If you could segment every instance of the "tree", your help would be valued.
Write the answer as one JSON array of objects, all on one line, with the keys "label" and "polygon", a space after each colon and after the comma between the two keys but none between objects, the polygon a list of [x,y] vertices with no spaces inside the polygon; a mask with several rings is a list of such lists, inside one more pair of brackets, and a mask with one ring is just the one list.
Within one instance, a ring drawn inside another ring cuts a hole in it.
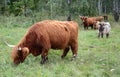
[{"label": "tree", "polygon": [[109,14],[113,13],[114,17],[118,22],[119,16],[118,12],[120,8],[117,7],[120,7],[120,5],[118,5],[120,0],[0,0],[0,8],[2,11],[0,12],[4,14],[6,12],[10,14],[14,14],[15,16],[22,15],[28,16],[33,14],[35,15],[39,13],[40,14],[44,16],[45,15],[51,18],[55,18],[55,16],[63,16],[63,15],[65,16],[72,15],[76,16],[81,15],[92,16],[105,14]]},{"label": "tree", "polygon": [[117,23],[119,19],[119,9],[118,5],[119,1],[118,0],[114,0],[113,3],[113,13],[114,19]]},{"label": "tree", "polygon": [[102,11],[102,0],[98,0],[98,14],[101,15]]}]

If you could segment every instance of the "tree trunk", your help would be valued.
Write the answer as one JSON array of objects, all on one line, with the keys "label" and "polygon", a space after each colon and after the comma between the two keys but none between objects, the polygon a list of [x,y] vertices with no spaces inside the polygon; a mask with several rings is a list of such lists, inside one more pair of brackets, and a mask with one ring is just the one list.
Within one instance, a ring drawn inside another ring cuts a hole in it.
[{"label": "tree trunk", "polygon": [[52,20],[53,11],[53,7],[51,2],[50,11],[50,17]]},{"label": "tree trunk", "polygon": [[2,7],[3,15],[5,15],[7,3],[6,0],[4,0],[4,6]]},{"label": "tree trunk", "polygon": [[118,0],[114,0],[113,3],[113,13],[114,19],[117,23],[119,19],[119,9],[118,4]]},{"label": "tree trunk", "polygon": [[24,15],[27,16],[26,11],[27,4],[26,6],[27,1],[25,0],[24,1],[24,8],[23,6],[24,10]]},{"label": "tree trunk", "polygon": [[98,14],[101,15],[102,11],[102,1],[100,0],[98,0]]},{"label": "tree trunk", "polygon": [[70,17],[70,1],[71,0],[68,0],[67,5],[68,3],[68,11],[69,13],[68,13]]}]

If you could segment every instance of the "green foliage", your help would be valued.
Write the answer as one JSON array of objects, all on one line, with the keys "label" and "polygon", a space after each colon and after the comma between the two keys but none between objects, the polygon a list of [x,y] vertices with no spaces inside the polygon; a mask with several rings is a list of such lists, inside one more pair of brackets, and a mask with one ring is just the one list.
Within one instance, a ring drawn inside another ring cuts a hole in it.
[{"label": "green foliage", "polygon": [[10,9],[10,12],[14,14],[15,14],[15,16],[21,15],[22,13],[22,7],[23,3],[21,2],[16,2],[18,1],[12,3],[14,4],[11,6],[9,6],[13,9]]},{"label": "green foliage", "polygon": [[[61,16],[61,15],[63,16],[64,15],[68,16],[70,14],[76,16],[80,15],[93,16],[98,15],[98,0],[70,0],[70,4],[69,5],[67,1],[69,0],[11,0],[11,2],[9,3],[5,3],[3,0],[0,6],[0,9],[5,8],[2,10],[0,10],[5,12],[2,12],[6,14],[4,15],[14,14],[16,16],[21,15],[19,16],[23,15],[27,16],[31,15],[28,13],[32,13],[32,17],[35,13],[45,13],[47,12],[49,14],[50,18],[55,18],[53,17],[57,15]],[[102,13],[106,13],[108,14],[112,13],[113,9],[113,0],[101,0],[102,4]]]}]

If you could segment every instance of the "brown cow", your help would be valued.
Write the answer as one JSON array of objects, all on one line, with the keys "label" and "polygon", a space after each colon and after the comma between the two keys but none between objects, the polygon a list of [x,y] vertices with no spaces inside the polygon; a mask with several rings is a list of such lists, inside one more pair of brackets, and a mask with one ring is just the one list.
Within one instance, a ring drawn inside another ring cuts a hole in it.
[{"label": "brown cow", "polygon": [[41,64],[42,64],[46,62],[48,58],[47,55],[48,57],[48,52],[50,48],[55,49],[62,49],[64,50],[62,55],[61,58],[64,58],[67,54],[70,48],[72,49],[73,57],[74,58],[76,57],[78,49],[78,23],[77,23],[73,21],[65,21],[49,20],[46,20],[36,23],[29,28],[29,29],[20,42],[13,48],[12,55],[12,59],[14,64],[18,64],[23,62],[27,56],[31,53],[32,55],[37,56],[41,54],[41,59],[42,57]]},{"label": "brown cow", "polygon": [[104,16],[99,16],[94,18],[96,19],[94,20],[99,21],[103,21],[104,20]]},{"label": "brown cow", "polygon": [[84,29],[88,29],[88,27],[91,27],[92,30],[94,28],[95,30],[94,24],[95,26],[96,21],[103,21],[104,20],[104,16],[92,17],[87,17],[83,16],[79,18],[82,20],[84,27]]}]

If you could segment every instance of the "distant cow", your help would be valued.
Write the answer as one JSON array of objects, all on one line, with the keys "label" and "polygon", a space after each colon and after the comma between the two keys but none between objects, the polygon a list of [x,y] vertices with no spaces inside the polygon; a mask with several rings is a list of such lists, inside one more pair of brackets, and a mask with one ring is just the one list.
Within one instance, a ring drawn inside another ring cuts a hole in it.
[{"label": "distant cow", "polygon": [[95,18],[96,21],[103,21],[104,20],[104,16],[100,16],[96,17],[92,17]]},{"label": "distant cow", "polygon": [[48,53],[49,49],[62,49],[64,50],[62,55],[61,58],[64,58],[67,54],[70,48],[71,48],[73,56],[73,58],[75,58],[77,54],[78,48],[78,23],[77,23],[73,21],[65,21],[49,20],[46,20],[36,23],[30,27],[26,34],[24,36],[18,44],[19,45],[17,45],[13,48],[12,55],[12,59],[14,64],[18,64],[23,62],[27,56],[31,53],[32,55],[37,56],[41,54],[41,57],[42,59],[40,63],[42,64],[46,62],[48,58]]},{"label": "distant cow", "polygon": [[82,19],[84,27],[85,30],[89,28],[87,27],[91,27],[92,30],[93,28],[94,22],[97,21],[93,18],[89,17],[86,17],[82,18]]},{"label": "distant cow", "polygon": [[103,37],[103,36],[105,33],[107,38],[108,38],[110,33],[111,27],[110,28],[110,23],[108,22],[99,22],[98,29],[98,37],[104,38]]},{"label": "distant cow", "polygon": [[87,27],[91,27],[92,30],[94,28],[95,30],[95,26],[94,26],[97,20],[98,21],[103,21],[104,20],[104,16],[93,17],[89,17],[81,16],[80,19],[82,20],[84,27],[85,30],[89,28]]},{"label": "distant cow", "polygon": [[103,16],[105,21],[108,21],[108,17],[109,16],[105,15]]}]

